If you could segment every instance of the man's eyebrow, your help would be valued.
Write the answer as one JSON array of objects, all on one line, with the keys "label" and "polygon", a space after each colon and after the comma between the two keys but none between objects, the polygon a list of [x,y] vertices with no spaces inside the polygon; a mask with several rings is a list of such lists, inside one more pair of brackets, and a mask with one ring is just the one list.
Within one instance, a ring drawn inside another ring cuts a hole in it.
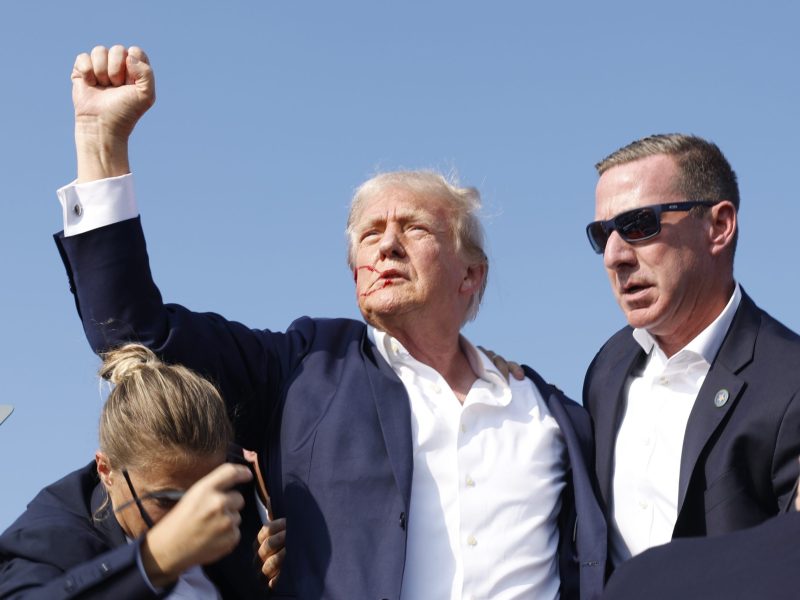
[{"label": "man's eyebrow", "polygon": [[[435,216],[427,211],[418,209],[408,209],[393,214],[392,218],[403,224],[414,221],[419,221],[432,224],[436,220]],[[386,214],[377,215],[362,222],[358,225],[357,229],[363,229],[386,223],[388,219]]]}]

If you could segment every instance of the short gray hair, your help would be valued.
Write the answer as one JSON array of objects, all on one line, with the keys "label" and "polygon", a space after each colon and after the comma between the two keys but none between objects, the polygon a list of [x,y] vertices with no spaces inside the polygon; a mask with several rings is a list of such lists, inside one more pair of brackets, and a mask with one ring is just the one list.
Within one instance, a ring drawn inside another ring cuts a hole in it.
[{"label": "short gray hair", "polygon": [[[679,179],[676,183],[678,191],[684,194],[688,200],[709,200],[714,201],[729,200],[738,212],[740,203],[740,197],[736,173],[722,152],[716,144],[695,135],[674,133],[651,135],[634,141],[615,151],[594,166],[601,177],[608,169],[644,158],[657,155],[665,155],[673,157],[679,169]],[[738,236],[738,226],[731,247],[731,258],[735,252]],[[707,208],[697,207],[691,211],[695,214],[702,214]]]},{"label": "short gray hair", "polygon": [[383,172],[369,179],[357,188],[352,199],[348,217],[346,233],[348,240],[348,264],[351,270],[355,269],[355,250],[357,242],[355,224],[366,203],[390,188],[398,188],[409,191],[417,195],[445,200],[451,210],[451,225],[456,251],[472,263],[483,263],[486,268],[484,279],[478,293],[473,297],[465,322],[476,318],[487,284],[489,264],[484,248],[484,231],[478,216],[481,205],[480,193],[473,187],[461,187],[454,178],[448,179],[440,173],[430,170]]}]

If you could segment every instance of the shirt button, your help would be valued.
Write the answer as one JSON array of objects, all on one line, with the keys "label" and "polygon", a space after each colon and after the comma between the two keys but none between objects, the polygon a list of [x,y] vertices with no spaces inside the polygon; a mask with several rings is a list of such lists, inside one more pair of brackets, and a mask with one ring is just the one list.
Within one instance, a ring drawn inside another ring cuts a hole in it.
[{"label": "shirt button", "polygon": [[669,383],[669,379],[667,377],[663,376],[661,378],[660,376],[659,383],[662,385],[666,385]]},{"label": "shirt button", "polygon": [[644,510],[648,508],[649,507],[649,503],[645,500],[639,500],[639,502],[638,503],[640,508]]},{"label": "shirt button", "polygon": [[470,535],[467,539],[467,543],[469,546],[473,546],[473,547],[477,545],[477,539],[472,535]]},{"label": "shirt button", "polygon": [[434,393],[439,394],[442,392],[442,389],[440,385],[436,384],[433,387],[433,389]]},{"label": "shirt button", "polygon": [[466,477],[466,485],[469,487],[473,487],[475,486],[475,482],[468,474]]},{"label": "shirt button", "polygon": [[81,204],[77,203],[73,206],[73,212],[76,216],[80,217],[82,214],[83,210]]},{"label": "shirt button", "polygon": [[399,351],[399,346],[396,342],[392,341],[390,346],[393,353],[397,354]]},{"label": "shirt button", "polygon": [[463,423],[461,423],[460,428],[461,432],[464,433],[466,432],[466,425]]}]

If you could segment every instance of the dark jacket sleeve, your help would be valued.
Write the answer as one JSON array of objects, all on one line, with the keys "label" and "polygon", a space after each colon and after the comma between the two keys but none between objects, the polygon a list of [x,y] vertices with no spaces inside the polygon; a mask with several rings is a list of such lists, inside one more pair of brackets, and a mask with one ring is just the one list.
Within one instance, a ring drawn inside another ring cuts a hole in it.
[{"label": "dark jacket sleeve", "polygon": [[131,600],[158,598],[162,596],[153,593],[137,564],[138,543],[111,548],[91,527],[88,520],[82,524],[74,515],[54,515],[49,518],[21,518],[0,537],[0,599],[53,600],[73,598]]},{"label": "dark jacket sleeve", "polygon": [[65,237],[60,233],[55,236],[88,341],[95,352],[101,353],[128,342],[138,342],[152,349],[166,362],[184,364],[213,381],[220,389],[237,432],[237,441],[245,447],[256,448],[262,444],[282,386],[302,360],[315,333],[315,323],[310,319],[299,320],[285,333],[249,329],[240,323],[230,321],[215,313],[197,313],[175,304],[165,304],[153,280],[140,218],[124,221],[75,236]]}]

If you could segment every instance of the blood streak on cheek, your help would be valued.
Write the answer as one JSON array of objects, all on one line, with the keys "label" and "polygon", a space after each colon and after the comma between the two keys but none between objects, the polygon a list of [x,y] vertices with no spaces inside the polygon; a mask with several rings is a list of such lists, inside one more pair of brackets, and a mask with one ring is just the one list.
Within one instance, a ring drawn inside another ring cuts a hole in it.
[{"label": "blood streak on cheek", "polygon": [[378,287],[373,287],[376,282],[380,279],[383,274],[383,272],[370,265],[364,265],[356,268],[354,272],[354,278],[357,283],[359,274],[362,269],[368,272],[377,274],[377,277],[370,287],[368,291],[358,294],[362,297],[368,296],[379,290],[384,288],[392,284],[392,280],[384,280],[383,285]]}]

